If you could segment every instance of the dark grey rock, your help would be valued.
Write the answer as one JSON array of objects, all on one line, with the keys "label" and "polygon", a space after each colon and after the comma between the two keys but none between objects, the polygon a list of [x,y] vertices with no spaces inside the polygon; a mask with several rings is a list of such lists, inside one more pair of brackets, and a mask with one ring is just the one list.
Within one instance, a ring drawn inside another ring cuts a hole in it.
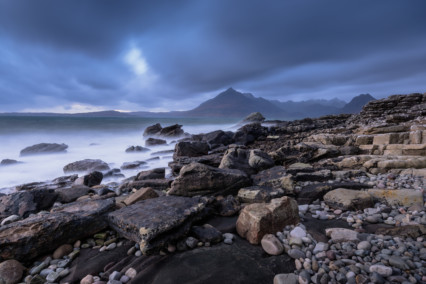
[{"label": "dark grey rock", "polygon": [[148,146],[165,145],[167,144],[167,141],[165,140],[153,138],[149,138],[145,141],[145,145]]},{"label": "dark grey rock", "polygon": [[142,180],[159,179],[164,179],[165,177],[165,168],[155,168],[155,169],[144,171],[139,172],[135,180]]},{"label": "dark grey rock", "polygon": [[82,172],[101,171],[105,171],[110,170],[110,168],[107,163],[101,160],[97,159],[86,159],[78,161],[65,165],[67,166],[64,166],[63,170],[65,173],[70,172]]},{"label": "dark grey rock", "polygon": [[84,185],[88,186],[89,187],[95,186],[101,184],[103,178],[103,174],[102,173],[98,171],[94,171],[89,174],[84,176],[84,182],[83,180]]},{"label": "dark grey rock", "polygon": [[150,151],[150,149],[140,146],[132,146],[128,147],[125,151],[126,153],[141,152],[145,152]]},{"label": "dark grey rock", "polygon": [[143,135],[144,137],[149,136],[154,136],[158,134],[162,129],[162,127],[160,123],[157,123],[157,124],[150,126],[147,127],[144,131]]},{"label": "dark grey rock", "polygon": [[192,142],[186,141],[182,142],[178,142],[175,146],[174,155],[176,157],[184,156],[191,157],[196,157],[200,156],[207,155],[210,148],[207,142],[202,142],[194,141]]},{"label": "dark grey rock", "polygon": [[22,156],[31,155],[41,154],[56,153],[66,152],[67,147],[69,146],[65,144],[49,143],[40,143],[27,147],[20,151],[20,155]]}]

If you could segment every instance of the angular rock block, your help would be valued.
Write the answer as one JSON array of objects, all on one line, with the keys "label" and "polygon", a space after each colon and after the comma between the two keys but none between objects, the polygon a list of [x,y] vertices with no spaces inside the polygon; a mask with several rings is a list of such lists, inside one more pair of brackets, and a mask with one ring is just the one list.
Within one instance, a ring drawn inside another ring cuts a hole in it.
[{"label": "angular rock block", "polygon": [[346,188],[338,188],[328,192],[324,195],[324,199],[325,203],[331,207],[336,209],[347,210],[362,210],[365,208],[375,207],[374,206],[373,200],[369,193],[365,191],[345,189]]},{"label": "angular rock block", "polygon": [[274,234],[278,231],[280,231],[287,225],[296,225],[299,221],[299,214],[297,202],[293,199],[285,196],[280,198],[272,199],[269,204],[261,203],[252,204],[245,207],[241,212],[236,224],[237,231],[240,236],[247,239],[252,244],[259,244],[263,236],[267,234]]},{"label": "angular rock block", "polygon": [[147,254],[166,245],[168,242],[177,240],[189,231],[193,222],[197,221],[206,216],[207,212],[206,205],[198,198],[192,198],[173,196],[164,196],[145,200],[113,212],[108,215],[109,225],[126,238],[139,243],[141,251],[145,254]]},{"label": "angular rock block", "polygon": [[217,195],[221,194],[224,195],[233,194],[237,192],[240,188],[251,185],[251,181],[244,172],[234,169],[221,169],[212,167],[198,163],[192,163],[181,168],[180,175],[172,182],[171,189],[168,193],[171,195],[192,196],[201,195],[209,195],[207,194]]},{"label": "angular rock block", "polygon": [[0,227],[0,260],[7,259],[15,259],[24,261],[28,261],[49,252],[65,243],[71,243],[89,236],[107,227],[108,224],[106,218],[103,214],[113,209],[115,204],[112,199],[111,199],[84,202],[77,202],[57,208],[51,214],[39,214],[29,218]]},{"label": "angular rock block", "polygon": [[384,201],[390,205],[396,205],[408,207],[414,205],[418,205],[423,206],[424,202],[423,195],[421,191],[406,189],[369,189],[368,192],[374,199]]}]

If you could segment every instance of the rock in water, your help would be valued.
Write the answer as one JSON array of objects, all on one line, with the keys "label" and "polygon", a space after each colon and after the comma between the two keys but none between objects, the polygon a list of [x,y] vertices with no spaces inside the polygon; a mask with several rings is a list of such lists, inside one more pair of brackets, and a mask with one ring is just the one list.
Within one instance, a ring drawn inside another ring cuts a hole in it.
[{"label": "rock in water", "polygon": [[148,199],[113,212],[108,215],[109,225],[125,237],[139,243],[141,251],[146,254],[163,246],[169,242],[177,240],[189,231],[192,223],[206,216],[207,212],[205,205],[199,198],[191,198],[172,196],[163,196],[158,198]]},{"label": "rock in water", "polygon": [[13,260],[7,260],[1,263],[0,264],[0,283],[9,284],[14,284],[18,283],[21,279],[23,275],[25,268],[21,263],[17,261],[12,259]]},{"label": "rock in water", "polygon": [[0,162],[0,166],[6,166],[16,164],[21,162],[16,161],[18,160],[8,159],[4,159]]},{"label": "rock in water", "polygon": [[144,171],[139,172],[135,180],[142,180],[159,179],[164,179],[165,177],[165,168],[155,168],[155,169]]},{"label": "rock in water", "polygon": [[103,214],[113,209],[115,205],[114,199],[101,200],[71,203],[54,209],[52,213],[38,215],[0,227],[0,259],[14,259],[27,261],[51,251],[55,248],[65,243],[71,243],[89,236],[107,227],[107,221]]},{"label": "rock in water", "polygon": [[39,143],[41,144],[37,144],[27,147],[20,151],[20,155],[22,156],[31,155],[41,154],[56,153],[66,152],[67,147],[69,146],[65,144],[49,143]]},{"label": "rock in water", "polygon": [[242,120],[242,122],[243,124],[248,123],[258,122],[262,122],[266,119],[265,118],[260,112],[255,112],[250,114]]},{"label": "rock in water", "polygon": [[85,171],[83,172],[96,171],[100,171],[109,170],[110,168],[107,163],[101,160],[97,159],[86,159],[78,161],[66,165],[63,169],[64,173],[73,172],[80,172]]},{"label": "rock in water", "polygon": [[103,178],[103,174],[102,173],[98,171],[94,171],[89,174],[84,176],[84,185],[88,186],[89,187],[95,186],[101,184]]},{"label": "rock in water", "polygon": [[149,138],[145,141],[145,145],[148,146],[163,145],[167,144],[167,141],[165,140],[153,138]]},{"label": "rock in water", "polygon": [[162,127],[160,123],[157,123],[157,124],[150,126],[148,126],[145,130],[143,134],[144,137],[149,136],[153,136],[158,134],[162,129]]},{"label": "rock in water", "polygon": [[220,169],[212,167],[199,163],[192,163],[185,166],[180,170],[180,174],[173,182],[169,194],[172,195],[191,196],[212,194],[216,195],[223,194],[221,195],[235,194],[240,188],[251,185],[251,181],[246,174],[239,170],[229,169]]},{"label": "rock in water", "polygon": [[184,131],[181,129],[183,125],[175,124],[161,129],[158,135],[161,137],[165,137],[167,138],[172,137],[176,137],[180,136],[184,134]]},{"label": "rock in water", "polygon": [[239,235],[247,239],[252,244],[258,244],[265,234],[273,234],[283,229],[287,225],[296,225],[299,221],[299,215],[297,202],[293,199],[285,196],[280,198],[272,199],[269,204],[261,203],[257,203],[246,206],[241,212],[236,224],[236,228]]}]

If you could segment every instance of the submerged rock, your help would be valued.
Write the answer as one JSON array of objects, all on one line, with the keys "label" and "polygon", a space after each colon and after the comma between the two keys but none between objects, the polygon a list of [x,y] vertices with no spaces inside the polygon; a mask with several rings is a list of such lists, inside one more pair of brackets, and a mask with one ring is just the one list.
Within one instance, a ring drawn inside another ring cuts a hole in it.
[{"label": "submerged rock", "polygon": [[10,159],[3,159],[2,161],[1,159],[0,166],[7,166],[15,164],[22,163],[16,160]]},{"label": "submerged rock", "polygon": [[162,139],[150,138],[149,138],[145,141],[145,145],[148,146],[164,145],[167,144],[167,141]]},{"label": "submerged rock", "polygon": [[41,154],[56,153],[66,152],[67,147],[69,146],[65,144],[49,143],[40,143],[27,147],[20,151],[20,155],[22,156],[31,155]]},{"label": "submerged rock", "polygon": [[66,165],[63,169],[64,173],[73,172],[81,172],[100,171],[105,171],[110,170],[110,168],[107,163],[101,160],[97,159],[86,159],[78,161]]}]

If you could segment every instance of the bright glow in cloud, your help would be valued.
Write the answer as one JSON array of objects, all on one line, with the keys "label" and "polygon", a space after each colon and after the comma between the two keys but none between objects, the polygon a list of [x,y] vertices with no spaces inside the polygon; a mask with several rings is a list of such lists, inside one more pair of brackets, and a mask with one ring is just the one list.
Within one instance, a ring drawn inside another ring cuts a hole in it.
[{"label": "bright glow in cloud", "polygon": [[32,112],[36,113],[40,112],[59,113],[69,113],[67,114],[76,113],[94,112],[107,110],[103,107],[97,107],[97,106],[81,104],[77,103],[73,103],[73,104],[65,106],[59,106],[44,108],[28,108],[21,111],[24,112]]},{"label": "bright glow in cloud", "polygon": [[148,70],[148,65],[145,58],[144,58],[140,49],[133,47],[125,56],[125,62],[131,66],[135,74],[140,76],[146,74]]}]

